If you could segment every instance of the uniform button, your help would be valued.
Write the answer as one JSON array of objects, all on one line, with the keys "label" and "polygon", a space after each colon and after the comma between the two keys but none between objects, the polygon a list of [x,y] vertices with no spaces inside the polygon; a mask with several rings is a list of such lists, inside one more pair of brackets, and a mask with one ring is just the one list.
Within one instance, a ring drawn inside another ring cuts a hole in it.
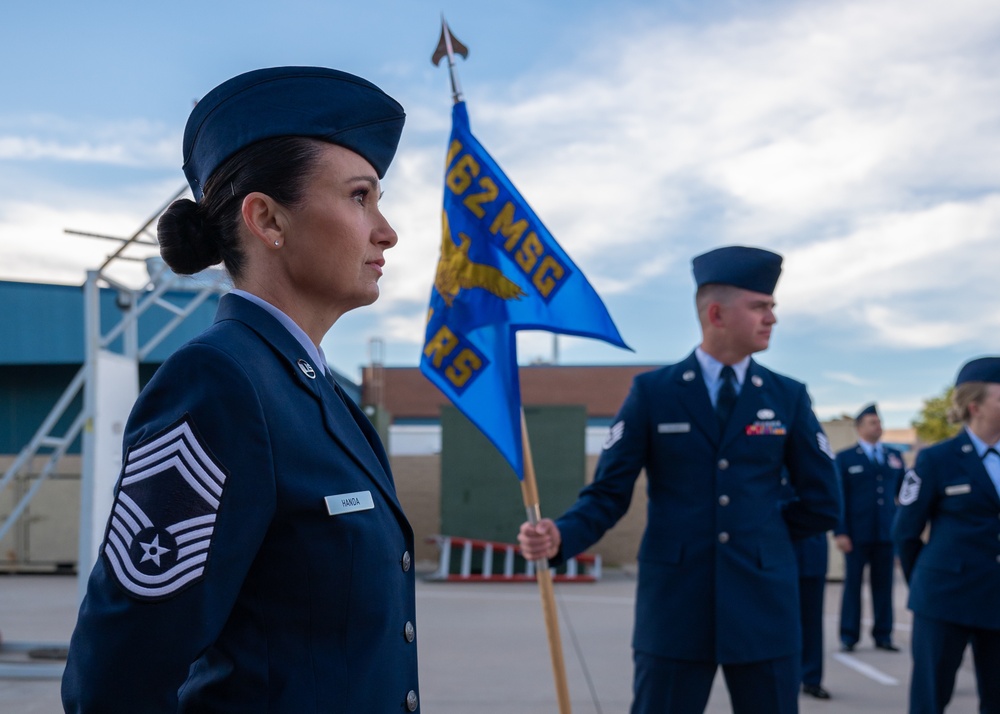
[{"label": "uniform button", "polygon": [[727,543],[729,540],[729,534],[726,532],[722,532],[718,534],[718,539],[720,543]]},{"label": "uniform button", "polygon": [[404,572],[408,572],[411,566],[411,557],[408,551],[404,551],[401,560],[402,569]]},{"label": "uniform button", "polygon": [[781,485],[783,486],[788,484],[788,479],[783,477],[781,480]]},{"label": "uniform button", "polygon": [[729,467],[729,463],[728,460],[723,458],[719,460],[717,465],[720,470],[725,470]]},{"label": "uniform button", "polygon": [[407,710],[411,712],[416,711],[418,705],[418,701],[417,696],[414,690],[410,690],[406,697],[406,704]]},{"label": "uniform button", "polygon": [[404,635],[407,642],[413,642],[415,638],[415,629],[413,623],[410,621],[406,621],[404,628]]},{"label": "uniform button", "polygon": [[718,501],[721,506],[726,506],[730,503],[730,498],[726,495],[724,494],[719,497]]},{"label": "uniform button", "polygon": [[877,504],[879,505],[883,505],[884,501],[884,500],[880,498],[880,499],[877,500]]},{"label": "uniform button", "polygon": [[999,564],[1000,562],[1000,555],[998,555],[996,559]]},{"label": "uniform button", "polygon": [[877,488],[877,493],[881,494],[882,493],[884,492],[883,486],[882,488],[881,486]]}]

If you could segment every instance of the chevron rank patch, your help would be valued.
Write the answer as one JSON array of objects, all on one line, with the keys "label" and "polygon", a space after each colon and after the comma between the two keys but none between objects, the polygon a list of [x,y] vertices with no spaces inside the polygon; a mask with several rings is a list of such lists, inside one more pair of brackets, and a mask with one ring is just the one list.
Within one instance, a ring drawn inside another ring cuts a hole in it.
[{"label": "chevron rank patch", "polygon": [[823,454],[827,455],[831,460],[836,458],[835,454],[827,437],[824,432],[821,431],[816,434],[818,447]]},{"label": "chevron rank patch", "polygon": [[915,471],[911,469],[905,473],[904,479],[901,485],[898,498],[900,505],[906,506],[915,502],[919,496],[921,480]]},{"label": "chevron rank patch", "polygon": [[619,441],[623,438],[625,431],[625,421],[619,421],[610,428],[608,436],[602,446],[603,450],[607,450],[611,448]]},{"label": "chevron rank patch", "polygon": [[203,577],[209,554],[217,513],[228,473],[214,459],[201,440],[189,416],[185,415],[181,420],[139,446],[130,448],[126,456],[120,485],[116,495],[102,551],[119,584],[131,595],[142,600],[159,600],[171,597]]}]

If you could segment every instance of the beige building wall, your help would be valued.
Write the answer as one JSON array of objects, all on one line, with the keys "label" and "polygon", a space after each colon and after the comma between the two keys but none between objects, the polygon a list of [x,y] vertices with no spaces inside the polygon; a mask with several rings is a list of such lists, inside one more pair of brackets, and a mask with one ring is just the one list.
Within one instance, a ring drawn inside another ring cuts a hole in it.
[{"label": "beige building wall", "polygon": [[[26,513],[0,544],[0,568],[13,569],[24,567],[55,567],[60,564],[75,563],[78,534],[80,457],[66,457],[59,464],[55,475],[42,486]],[[440,533],[441,515],[441,467],[439,454],[417,456],[395,455],[391,459],[398,495],[415,533],[415,556],[418,561],[438,561],[437,547],[425,539]],[[639,474],[634,491],[631,506],[625,517],[589,551],[601,555],[607,566],[628,566],[635,563],[646,519],[646,474]],[[846,447],[857,440],[852,418],[843,418],[823,423],[835,451]],[[0,521],[4,520],[14,507],[20,495],[31,487],[31,479],[23,479],[0,493]],[[843,566],[839,551],[831,547],[830,573],[833,578],[841,577]],[[585,481],[592,480],[598,457],[594,454],[587,456]],[[14,457],[0,457],[0,472],[8,467]],[[903,442],[907,432],[892,435],[892,442]],[[32,470],[36,473],[43,466],[39,461]],[[558,513],[546,513],[542,503],[543,515],[555,517]],[[912,460],[912,450],[906,457]]]},{"label": "beige building wall", "polygon": [[417,561],[438,561],[438,551],[435,545],[425,541],[431,536],[440,534],[441,516],[441,460],[439,454],[421,456],[391,456],[390,460],[398,497],[414,532],[415,541],[414,556]]},{"label": "beige building wall", "polygon": [[[73,567],[78,557],[81,458],[77,456],[66,456],[57,464],[54,472],[42,483],[26,509],[0,542],[0,568],[7,571],[36,568],[49,569]],[[8,518],[25,494],[38,483],[37,474],[45,467],[47,459],[39,456],[31,464],[24,476],[14,478],[0,494],[0,523],[6,524]],[[13,463],[15,456],[0,456],[0,474],[4,473]]]},{"label": "beige building wall", "polygon": [[[440,533],[441,514],[440,507],[440,455],[427,456],[395,456],[391,458],[393,471],[400,500],[414,529],[416,541],[416,555],[418,560],[437,562],[438,552],[436,546],[426,542],[426,538]],[[629,566],[635,563],[646,520],[646,480],[643,472],[637,480],[629,510],[622,520],[587,552],[601,555],[607,566]],[[848,447],[857,440],[852,417],[846,417],[822,423],[835,451]],[[843,577],[843,558],[831,541],[829,577],[837,580]],[[592,481],[598,458],[596,454],[587,456],[586,483]],[[553,517],[560,515],[546,512],[542,503],[543,515]]]}]

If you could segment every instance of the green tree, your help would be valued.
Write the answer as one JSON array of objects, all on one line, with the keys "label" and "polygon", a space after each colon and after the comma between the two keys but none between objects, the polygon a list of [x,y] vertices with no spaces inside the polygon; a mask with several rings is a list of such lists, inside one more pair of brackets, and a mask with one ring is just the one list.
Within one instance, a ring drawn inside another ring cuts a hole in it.
[{"label": "green tree", "polygon": [[951,403],[953,387],[948,387],[942,395],[924,400],[919,418],[911,422],[915,430],[917,438],[925,444],[932,444],[954,436],[961,428],[961,424],[953,424],[948,421],[947,413]]}]

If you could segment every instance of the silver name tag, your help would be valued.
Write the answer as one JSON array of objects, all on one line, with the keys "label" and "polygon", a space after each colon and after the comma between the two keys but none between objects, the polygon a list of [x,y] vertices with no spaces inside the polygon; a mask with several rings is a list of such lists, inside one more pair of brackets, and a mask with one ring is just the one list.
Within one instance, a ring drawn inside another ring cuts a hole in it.
[{"label": "silver name tag", "polygon": [[370,490],[358,492],[327,496],[324,500],[327,508],[328,514],[332,516],[358,511],[374,509],[374,504]]},{"label": "silver name tag", "polygon": [[971,484],[959,484],[957,485],[947,486],[945,489],[945,494],[949,496],[965,494],[971,492]]},{"label": "silver name tag", "polygon": [[864,470],[864,466],[860,465],[856,465],[848,468],[848,473],[853,474],[862,473]]},{"label": "silver name tag", "polygon": [[658,426],[658,433],[665,434],[689,433],[691,428],[690,423],[660,423]]}]

